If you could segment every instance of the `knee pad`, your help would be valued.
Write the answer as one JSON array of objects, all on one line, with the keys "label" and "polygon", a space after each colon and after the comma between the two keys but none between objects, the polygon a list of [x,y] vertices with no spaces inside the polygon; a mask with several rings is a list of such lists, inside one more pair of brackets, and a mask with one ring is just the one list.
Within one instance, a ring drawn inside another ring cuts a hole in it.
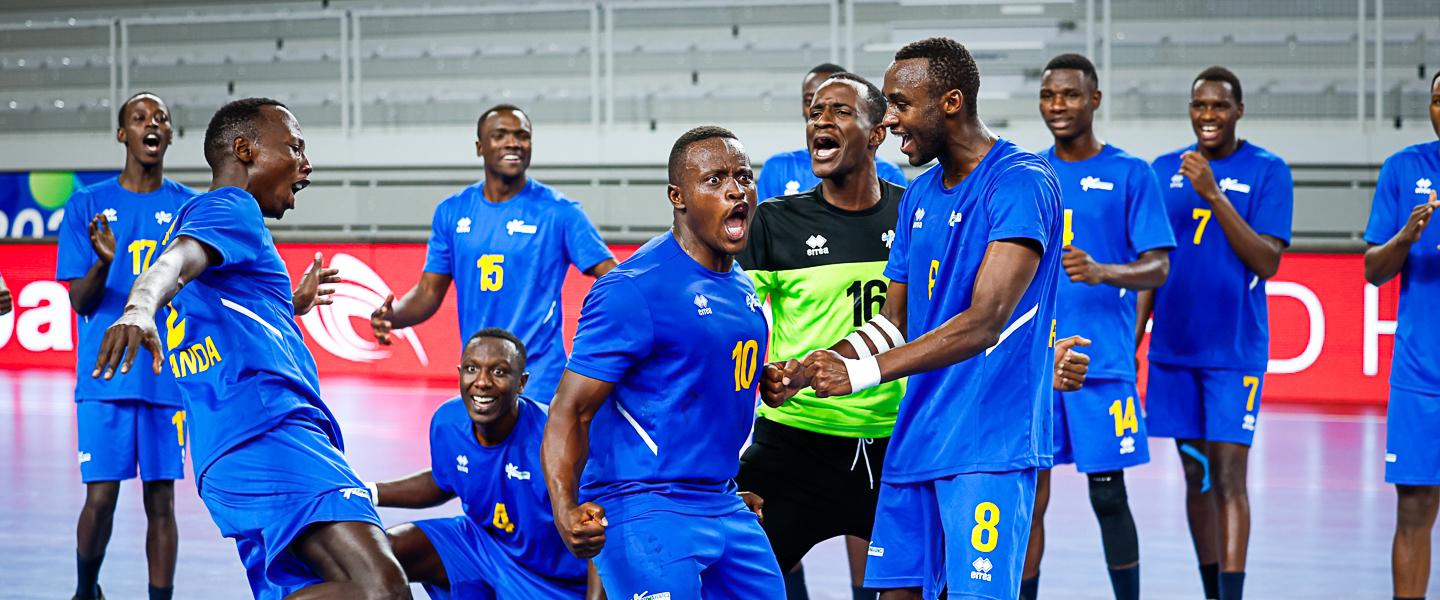
[{"label": "knee pad", "polygon": [[1122,471],[1088,474],[1090,498],[1100,526],[1104,551],[1107,565],[1114,566],[1128,565],[1138,561],[1138,538],[1133,518],[1128,505],[1128,500]]}]

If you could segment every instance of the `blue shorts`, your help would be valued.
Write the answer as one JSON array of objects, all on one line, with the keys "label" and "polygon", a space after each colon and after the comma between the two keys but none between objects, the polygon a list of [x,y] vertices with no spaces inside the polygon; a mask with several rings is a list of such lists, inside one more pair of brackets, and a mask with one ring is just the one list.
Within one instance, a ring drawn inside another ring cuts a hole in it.
[{"label": "blue shorts", "polygon": [[1089,473],[1111,471],[1148,463],[1150,459],[1145,418],[1135,383],[1121,380],[1086,380],[1082,389],[1074,392],[1055,392],[1054,464],[1076,464],[1078,472]]},{"label": "blue shorts", "polygon": [[78,458],[83,483],[127,480],[136,477],[137,468],[142,481],[183,480],[185,445],[185,414],[182,409],[136,400],[84,401],[76,403],[78,434]]},{"label": "blue shorts", "polygon": [[431,597],[437,600],[496,600],[521,597],[539,600],[578,600],[585,596],[587,581],[550,578],[515,563],[491,536],[475,525],[471,517],[461,516],[417,521],[413,524],[423,532],[437,552],[444,566],[450,585],[449,592],[430,586],[425,586]]},{"label": "blue shorts", "polygon": [[915,484],[882,483],[874,533],[871,538],[866,566],[865,587],[879,589],[922,588],[924,599],[934,600],[948,587],[948,598],[1012,599],[1018,597],[1025,554],[1028,545],[1038,469],[993,473],[967,473]]},{"label": "blue shorts", "polygon": [[320,426],[305,415],[292,415],[278,426],[234,448],[217,458],[200,477],[200,495],[222,535],[234,539],[255,599],[279,599],[298,590],[323,581],[288,548],[311,524],[326,522],[365,522],[379,528],[381,523],[364,483],[356,476]]},{"label": "blue shorts", "polygon": [[604,548],[594,559],[608,597],[627,600],[681,600],[690,599],[783,600],[785,595],[782,575],[770,545],[754,513],[742,509],[723,516],[701,516],[654,510],[636,515],[623,522],[609,521]]},{"label": "blue shorts", "polygon": [[1151,362],[1149,367],[1146,411],[1146,421],[1152,436],[1234,443],[1247,446],[1252,445],[1263,393],[1264,372],[1259,371],[1187,368]]},{"label": "blue shorts", "polygon": [[1436,444],[1436,432],[1440,430],[1440,394],[1426,394],[1392,388],[1387,413],[1386,468],[1385,481],[1392,484],[1426,486],[1440,485],[1440,444]]}]

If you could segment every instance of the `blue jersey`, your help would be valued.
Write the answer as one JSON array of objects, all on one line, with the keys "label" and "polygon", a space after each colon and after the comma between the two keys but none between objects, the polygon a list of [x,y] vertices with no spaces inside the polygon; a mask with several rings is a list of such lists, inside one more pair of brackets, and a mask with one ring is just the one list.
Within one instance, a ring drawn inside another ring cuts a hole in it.
[{"label": "blue jersey", "polygon": [[[1401,288],[1390,382],[1392,387],[1425,394],[1435,394],[1440,388],[1440,374],[1434,367],[1440,363],[1440,317],[1428,303],[1440,297],[1440,227],[1431,222],[1416,243],[1411,246],[1400,273]],[[1413,209],[1429,200],[1431,194],[1440,187],[1440,140],[1403,148],[1386,160],[1378,179],[1368,225],[1364,237],[1369,244],[1385,244],[1405,226]]]},{"label": "blue jersey", "polygon": [[545,407],[525,398],[518,399],[518,421],[508,437],[497,446],[485,447],[478,442],[463,399],[457,397],[444,403],[436,410],[430,426],[430,450],[432,475],[439,488],[460,498],[464,512],[477,525],[476,529],[491,537],[512,561],[530,571],[551,578],[584,580],[588,565],[569,552],[555,529],[551,505],[540,463],[541,444],[547,415]]},{"label": "blue jersey", "polygon": [[214,250],[221,258],[175,296],[169,309],[162,308],[157,315],[161,339],[167,353],[166,366],[177,381],[186,407],[195,474],[200,479],[210,464],[230,449],[280,424],[289,414],[305,411],[339,449],[344,450],[339,429],[320,397],[316,365],[293,316],[292,283],[254,197],[241,188],[225,187],[194,197],[181,211],[162,243],[187,235]]},{"label": "blue jersey", "polygon": [[[766,160],[756,181],[757,197],[763,200],[807,191],[819,184],[819,179],[813,174],[811,157],[807,148],[778,153]],[[877,157],[875,161],[877,174],[882,179],[903,187],[908,184],[903,172],[895,163]]]},{"label": "blue jersey", "polygon": [[[1065,212],[1065,241],[1086,252],[1098,263],[1119,264],[1134,262],[1142,252],[1176,246],[1158,183],[1148,163],[1112,145],[1105,145],[1098,154],[1084,161],[1066,162],[1056,155],[1053,147],[1042,154],[1056,173],[1061,187]],[[1134,381],[1136,377],[1134,358],[1134,329],[1136,317],[1136,293],[1107,284],[1090,285],[1072,281],[1062,273],[1057,296],[1057,338],[1080,335],[1094,342],[1085,352],[1091,356],[1089,378]]]},{"label": "blue jersey", "polygon": [[713,272],[691,259],[669,232],[651,240],[620,266],[597,281],[584,302],[569,369],[583,376],[614,383],[614,391],[594,416],[590,432],[591,448],[580,495],[603,506],[612,522],[653,508],[691,514],[714,515],[742,508],[732,481],[738,471],[740,452],[753,424],[760,366],[766,357],[768,328],[751,280],[736,263],[728,273]]},{"label": "blue jersey", "polygon": [[147,194],[138,194],[123,188],[115,177],[78,190],[68,201],[59,233],[56,279],[61,281],[83,278],[97,259],[89,238],[88,225],[96,214],[104,215],[115,238],[114,258],[107,272],[99,303],[92,314],[77,316],[78,335],[77,370],[75,397],[77,401],[136,399],[167,406],[181,406],[181,398],[169,373],[156,376],[150,368],[151,354],[143,349],[137,354],[135,365],[146,365],[124,374],[117,372],[110,381],[90,377],[105,330],[120,317],[136,278],[159,255],[158,246],[184,202],[196,195],[195,190],[165,178],[158,190]]},{"label": "blue jersey", "polygon": [[[1182,153],[1195,150],[1194,144],[1155,159],[1152,168],[1162,182],[1169,219],[1178,243],[1171,255],[1168,281],[1157,290],[1149,354],[1151,361],[1196,368],[1264,371],[1269,360],[1269,326],[1265,282],[1247,268],[1231,246],[1218,222],[1213,222],[1211,206],[1195,192],[1188,179],[1179,173]],[[1209,163],[1218,186],[1240,215],[1259,234],[1275,237],[1288,246],[1291,236],[1293,204],[1293,181],[1289,167],[1281,158],[1244,140],[1238,149],[1227,157]]]},{"label": "blue jersey", "polygon": [[526,395],[548,405],[564,369],[565,353],[561,338],[563,319],[561,301],[562,287],[570,264],[586,271],[613,256],[577,202],[571,201],[550,187],[530,178],[520,192],[506,202],[487,202],[481,181],[444,200],[435,210],[424,271],[453,277],[456,286],[461,343],[476,331],[488,327],[499,327],[514,332],[527,346],[529,379]]},{"label": "blue jersey", "polygon": [[1052,465],[1052,338],[1058,280],[1061,276],[1062,196],[1054,173],[1043,158],[1023,150],[1008,140],[999,139],[965,180],[949,190],[944,188],[942,167],[927,169],[905,192],[885,276],[896,282],[907,283],[907,339],[914,340],[971,307],[978,269],[991,241],[1029,239],[1044,248],[1037,270],[995,346],[957,364],[909,376],[884,468],[884,482],[909,483],[969,472],[1000,472]]}]

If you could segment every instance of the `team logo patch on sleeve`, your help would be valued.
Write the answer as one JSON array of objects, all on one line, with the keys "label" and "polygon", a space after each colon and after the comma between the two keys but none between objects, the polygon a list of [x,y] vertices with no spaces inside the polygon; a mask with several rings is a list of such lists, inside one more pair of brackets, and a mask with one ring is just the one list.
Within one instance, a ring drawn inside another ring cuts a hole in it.
[{"label": "team logo patch on sleeve", "polygon": [[1427,195],[1433,192],[1432,184],[1433,182],[1428,178],[1423,177],[1416,180],[1414,193]]}]

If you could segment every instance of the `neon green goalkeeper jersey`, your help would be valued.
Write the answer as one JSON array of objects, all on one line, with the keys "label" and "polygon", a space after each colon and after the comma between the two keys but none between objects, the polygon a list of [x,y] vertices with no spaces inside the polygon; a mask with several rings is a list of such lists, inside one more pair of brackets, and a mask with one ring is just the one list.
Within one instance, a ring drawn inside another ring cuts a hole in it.
[{"label": "neon green goalkeeper jersey", "polygon": [[[769,299],[773,317],[769,360],[801,359],[813,349],[828,348],[880,312],[889,282],[883,275],[904,189],[881,179],[881,201],[866,211],[844,211],[824,201],[820,186],[798,194],[780,197],[760,204],[746,249],[737,259],[754,280],[758,297]],[[879,438],[891,436],[899,402],[904,393],[904,381],[892,381],[846,397],[817,399],[812,389],[806,388],[779,408],[759,407],[760,416],[778,423],[826,435],[857,438]]]}]

